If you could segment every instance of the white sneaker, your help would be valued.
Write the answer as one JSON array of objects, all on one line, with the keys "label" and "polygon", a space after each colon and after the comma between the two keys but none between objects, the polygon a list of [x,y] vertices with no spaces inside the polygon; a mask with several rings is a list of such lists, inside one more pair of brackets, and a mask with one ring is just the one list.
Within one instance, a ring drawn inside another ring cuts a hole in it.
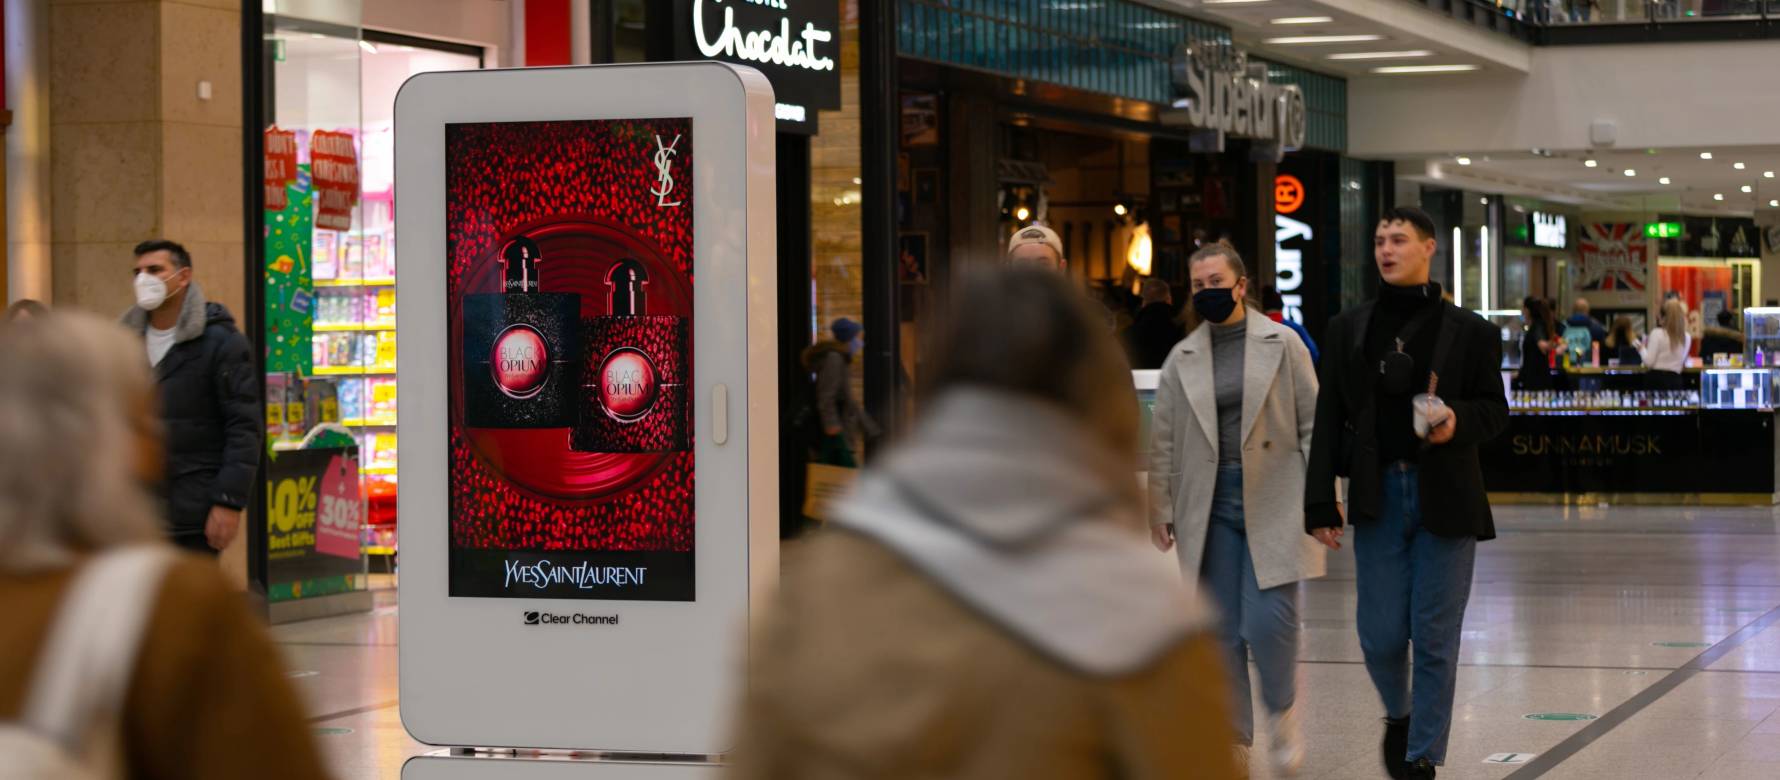
[{"label": "white sneaker", "polygon": [[1296,706],[1284,712],[1270,716],[1270,726],[1271,744],[1270,757],[1275,774],[1284,777],[1296,776],[1302,769],[1306,759],[1306,751],[1302,736]]},{"label": "white sneaker", "polygon": [[1250,773],[1249,769],[1251,748],[1245,745],[1237,744],[1232,746],[1233,761],[1237,772],[1237,777],[1243,780],[1248,780]]}]

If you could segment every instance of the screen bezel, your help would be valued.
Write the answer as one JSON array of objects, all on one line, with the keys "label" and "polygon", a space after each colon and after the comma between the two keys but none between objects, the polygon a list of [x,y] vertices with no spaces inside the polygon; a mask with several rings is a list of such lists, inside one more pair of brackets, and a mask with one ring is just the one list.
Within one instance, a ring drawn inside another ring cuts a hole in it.
[{"label": "screen bezel", "polygon": [[[420,74],[404,84],[396,103],[397,222],[401,231],[398,379],[402,388],[399,531],[402,542],[400,699],[403,724],[416,739],[429,744],[707,754],[726,749],[729,705],[739,688],[748,613],[776,572],[776,539],[764,529],[777,523],[776,460],[776,419],[772,90],[762,75],[749,68],[706,62]],[[694,162],[694,286],[692,419],[695,433],[696,599],[692,603],[448,597],[448,455],[445,128],[449,124],[622,119],[689,116],[699,143]],[[619,626],[524,625],[526,611],[618,613]]]}]

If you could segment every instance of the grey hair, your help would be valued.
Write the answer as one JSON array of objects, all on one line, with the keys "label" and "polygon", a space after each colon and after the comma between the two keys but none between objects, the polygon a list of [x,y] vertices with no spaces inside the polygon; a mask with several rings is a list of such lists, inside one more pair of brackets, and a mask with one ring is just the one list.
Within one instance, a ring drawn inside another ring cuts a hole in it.
[{"label": "grey hair", "polygon": [[151,405],[154,390],[142,344],[117,325],[89,314],[59,311],[0,328],[0,507],[0,572],[20,573],[66,565],[77,553],[156,540],[161,537],[153,502],[137,478],[136,404]]}]

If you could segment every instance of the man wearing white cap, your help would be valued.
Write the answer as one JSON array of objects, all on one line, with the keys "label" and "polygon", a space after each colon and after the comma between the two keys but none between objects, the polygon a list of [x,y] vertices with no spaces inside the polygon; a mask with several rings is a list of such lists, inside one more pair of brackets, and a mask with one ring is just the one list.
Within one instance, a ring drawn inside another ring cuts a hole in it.
[{"label": "man wearing white cap", "polygon": [[1066,267],[1063,245],[1056,232],[1042,225],[1034,224],[1017,230],[1011,238],[1008,249],[1008,259],[1013,265],[1031,264],[1054,270],[1061,271]]}]

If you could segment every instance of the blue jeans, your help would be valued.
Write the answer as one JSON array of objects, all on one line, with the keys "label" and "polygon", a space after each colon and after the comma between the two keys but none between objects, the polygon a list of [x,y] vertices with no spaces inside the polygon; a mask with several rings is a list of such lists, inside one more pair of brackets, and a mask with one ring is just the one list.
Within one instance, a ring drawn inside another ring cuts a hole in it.
[{"label": "blue jeans", "polygon": [[[1357,626],[1366,666],[1391,719],[1410,718],[1407,761],[1426,758],[1439,765],[1444,762],[1452,717],[1463,620],[1473,576],[1476,539],[1439,537],[1421,527],[1422,514],[1417,468],[1400,462],[1384,468],[1380,516],[1369,523],[1355,524],[1353,541],[1357,570]],[[1411,686],[1411,644],[1413,648],[1413,692]]]},{"label": "blue jeans", "polygon": [[1295,703],[1297,650],[1299,641],[1298,592],[1296,583],[1260,590],[1247,541],[1243,504],[1243,478],[1241,464],[1219,464],[1202,563],[1201,582],[1220,612],[1219,642],[1225,656],[1231,684],[1233,724],[1240,745],[1253,745],[1254,722],[1247,660],[1251,651],[1260,675],[1263,703],[1272,714],[1288,711]]}]

